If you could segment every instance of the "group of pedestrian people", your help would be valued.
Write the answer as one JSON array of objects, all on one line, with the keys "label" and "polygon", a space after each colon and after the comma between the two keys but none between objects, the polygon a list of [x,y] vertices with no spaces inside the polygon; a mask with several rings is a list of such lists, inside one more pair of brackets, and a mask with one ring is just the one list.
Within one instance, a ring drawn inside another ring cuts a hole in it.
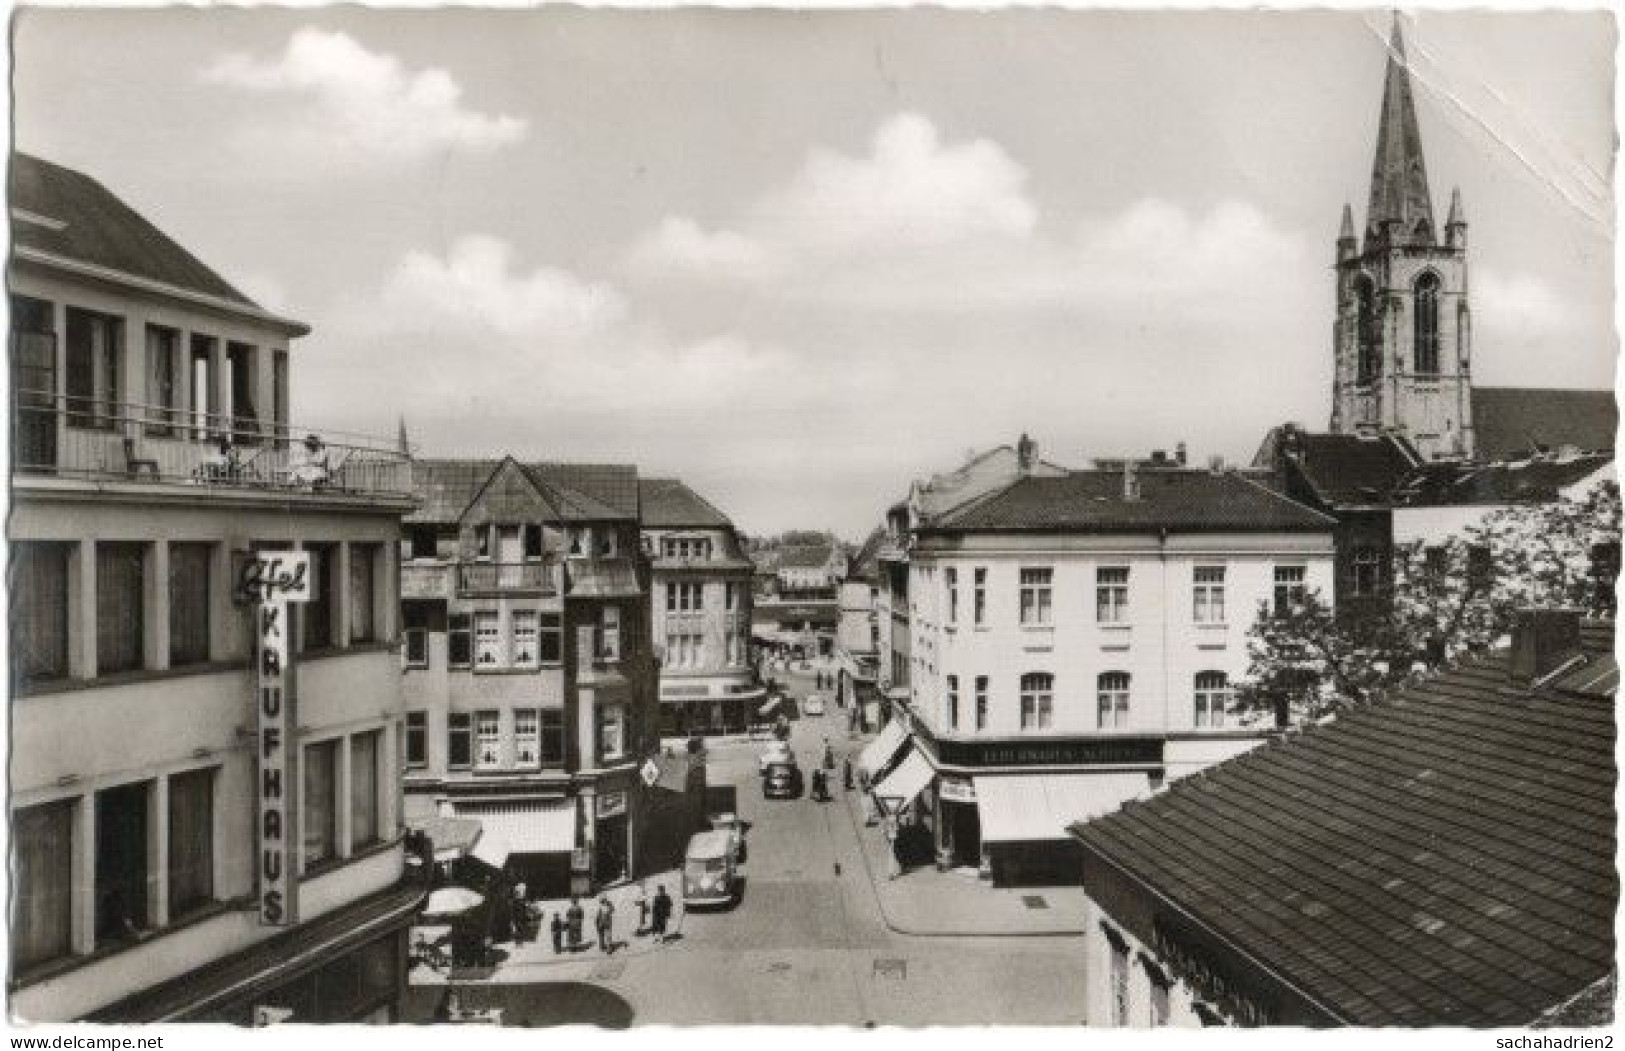
[{"label": "group of pedestrian people", "polygon": [[[554,913],[549,927],[553,953],[578,952],[588,947],[584,941],[586,912],[578,896],[571,896],[568,905]],[[641,887],[634,907],[638,910],[638,923],[635,936],[652,935],[657,944],[666,941],[674,904],[662,883],[651,900]],[[622,945],[615,940],[614,929],[615,907],[607,895],[599,898],[593,919],[598,948],[607,955],[612,955]]]}]

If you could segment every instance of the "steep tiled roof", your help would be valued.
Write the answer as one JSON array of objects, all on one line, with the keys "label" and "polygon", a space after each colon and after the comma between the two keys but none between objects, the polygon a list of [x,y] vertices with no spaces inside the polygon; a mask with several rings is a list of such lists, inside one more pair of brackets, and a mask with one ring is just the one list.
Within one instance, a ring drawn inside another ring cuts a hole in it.
[{"label": "steep tiled roof", "polygon": [[15,248],[40,251],[231,302],[259,312],[257,304],[88,175],[26,154],[12,153],[7,193],[12,213],[11,230]]},{"label": "steep tiled roof", "polygon": [[[1616,910],[1613,698],[1508,685],[1503,655],[1425,681],[1319,728],[1285,738],[1177,783],[1159,795],[1072,829],[1089,858],[1102,858],[1347,1022],[1358,1025],[1523,1025],[1568,1000],[1608,973],[1613,965]],[[1612,652],[1611,633],[1586,632],[1593,660]]]},{"label": "steep tiled roof", "polygon": [[884,527],[876,527],[869,535],[862,546],[853,558],[848,576],[848,580],[878,581],[878,553],[887,536]]},{"label": "steep tiled roof", "polygon": [[732,524],[728,517],[679,479],[641,479],[639,486],[641,501],[641,521],[645,528],[729,528]]},{"label": "steep tiled roof", "polygon": [[1561,459],[1544,458],[1487,464],[1427,464],[1403,483],[1395,494],[1396,503],[1411,506],[1438,506],[1552,501],[1563,490],[1590,477],[1608,466],[1614,458],[1608,452]]},{"label": "steep tiled roof", "polygon": [[1390,500],[1393,489],[1412,472],[1418,462],[1402,441],[1393,438],[1335,434],[1313,434],[1300,432],[1288,439],[1288,449],[1296,449],[1296,462],[1304,480],[1328,506],[1353,506],[1381,504]]},{"label": "steep tiled roof", "polygon": [[1053,530],[1116,531],[1158,530],[1322,531],[1330,529],[1333,520],[1233,473],[1167,470],[1138,474],[1139,496],[1125,500],[1123,475],[1117,472],[1081,471],[1058,477],[1027,477],[924,526],[926,532]]},{"label": "steep tiled roof", "polygon": [[[562,520],[605,520],[637,518],[639,502],[636,468],[630,465],[531,463],[521,465],[526,473],[558,507]],[[414,487],[423,504],[403,520],[409,523],[455,523],[501,463],[501,459],[418,459],[413,462]]]},{"label": "steep tiled roof", "polygon": [[1555,449],[1566,444],[1586,451],[1613,450],[1619,415],[1612,390],[1594,390],[1475,387],[1472,394],[1476,455],[1481,461],[1522,457],[1539,448]]}]

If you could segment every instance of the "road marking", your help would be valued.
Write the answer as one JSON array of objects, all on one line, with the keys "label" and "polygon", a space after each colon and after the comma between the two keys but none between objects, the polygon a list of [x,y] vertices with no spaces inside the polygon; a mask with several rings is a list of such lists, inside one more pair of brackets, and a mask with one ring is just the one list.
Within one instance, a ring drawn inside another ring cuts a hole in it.
[{"label": "road marking", "polygon": [[903,958],[874,958],[871,976],[895,980],[907,980],[907,960]]}]

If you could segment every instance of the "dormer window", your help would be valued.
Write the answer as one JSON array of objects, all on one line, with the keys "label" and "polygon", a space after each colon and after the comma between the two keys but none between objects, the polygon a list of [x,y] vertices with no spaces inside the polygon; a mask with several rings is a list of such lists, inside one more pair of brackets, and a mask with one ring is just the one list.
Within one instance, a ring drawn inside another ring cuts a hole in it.
[{"label": "dormer window", "polygon": [[587,527],[573,526],[567,529],[568,547],[568,555],[580,557],[589,553],[591,537],[590,531]]},{"label": "dormer window", "polygon": [[606,528],[599,533],[598,539],[597,554],[601,557],[613,557],[619,552],[615,530]]},{"label": "dormer window", "polygon": [[525,524],[523,528],[523,557],[528,560],[540,560],[543,556],[543,534],[542,527],[538,524]]}]

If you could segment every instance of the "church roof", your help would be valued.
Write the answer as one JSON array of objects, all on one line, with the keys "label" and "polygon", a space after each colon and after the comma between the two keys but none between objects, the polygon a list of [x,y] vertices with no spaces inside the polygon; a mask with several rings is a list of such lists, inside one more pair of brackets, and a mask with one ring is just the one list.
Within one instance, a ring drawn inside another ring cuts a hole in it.
[{"label": "church roof", "polygon": [[1618,412],[1612,390],[1473,387],[1472,411],[1477,459],[1486,461],[1518,458],[1540,449],[1552,450],[1565,445],[1586,451],[1612,451],[1618,426]]},{"label": "church roof", "polygon": [[1372,174],[1371,194],[1366,222],[1368,243],[1385,239],[1384,223],[1397,223],[1393,233],[1398,243],[1433,244],[1435,228],[1421,142],[1401,28],[1396,18],[1391,35],[1381,114]]}]

